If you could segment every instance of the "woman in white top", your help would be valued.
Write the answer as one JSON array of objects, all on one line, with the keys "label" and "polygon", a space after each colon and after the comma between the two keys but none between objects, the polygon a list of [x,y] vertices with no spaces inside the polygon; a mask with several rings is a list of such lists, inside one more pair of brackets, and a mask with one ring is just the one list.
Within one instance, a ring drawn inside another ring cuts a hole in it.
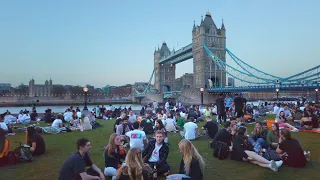
[{"label": "woman in white top", "polygon": [[176,131],[176,122],[173,118],[172,114],[169,112],[168,115],[168,117],[165,122],[166,122],[165,125],[165,127],[166,131],[171,132]]},{"label": "woman in white top", "polygon": [[88,130],[92,130],[92,126],[88,117],[86,117],[84,113],[83,115],[82,113],[79,126],[80,130],[84,130],[82,131]]}]

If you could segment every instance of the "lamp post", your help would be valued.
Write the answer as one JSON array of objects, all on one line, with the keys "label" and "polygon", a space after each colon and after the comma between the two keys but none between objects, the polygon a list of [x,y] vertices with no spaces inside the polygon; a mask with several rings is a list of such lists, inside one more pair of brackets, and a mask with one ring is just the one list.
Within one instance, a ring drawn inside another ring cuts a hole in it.
[{"label": "lamp post", "polygon": [[276,92],[277,103],[278,102],[279,102],[278,96],[279,98],[279,89],[277,87]]},{"label": "lamp post", "polygon": [[316,98],[315,103],[319,103],[318,98],[318,88],[315,89]]},{"label": "lamp post", "polygon": [[87,96],[88,88],[86,87],[84,87],[83,90],[85,94],[85,100],[84,109],[82,110],[88,110],[87,105]]},{"label": "lamp post", "polygon": [[203,96],[204,88],[200,88],[201,98],[201,106],[203,106]]}]

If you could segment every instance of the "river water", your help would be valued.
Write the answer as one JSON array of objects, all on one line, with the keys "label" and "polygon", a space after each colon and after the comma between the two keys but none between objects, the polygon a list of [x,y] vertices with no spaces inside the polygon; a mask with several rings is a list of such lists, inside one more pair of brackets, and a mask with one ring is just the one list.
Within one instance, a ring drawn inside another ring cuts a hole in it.
[{"label": "river water", "polygon": [[[60,113],[65,112],[66,109],[70,107],[71,106],[36,106],[36,109],[38,113],[44,113],[47,108],[48,110],[48,108],[52,109],[52,112]],[[32,110],[32,107],[30,106],[20,106],[18,107],[0,107],[0,113],[3,113],[7,111],[7,110],[11,112],[13,114],[17,114],[21,111],[19,110],[24,110],[26,109],[30,111]],[[121,106],[122,108],[127,107],[127,108],[131,106],[132,110],[141,110],[141,108],[142,106],[138,104],[123,104],[119,105],[115,105],[113,106],[117,108]],[[96,105],[89,105],[87,106],[90,111],[94,108],[98,106]],[[77,107],[78,107],[82,110],[84,107],[84,106],[74,106],[73,109],[74,109]],[[108,105],[104,105],[107,110],[109,110],[111,107]]]},{"label": "river water", "polygon": [[[46,109],[50,108],[53,112],[60,113],[65,112],[66,109],[70,107],[71,106],[37,106],[36,109],[38,113],[44,113]],[[13,114],[17,114],[21,111],[19,110],[24,110],[26,109],[30,111],[31,111],[32,107],[30,106],[21,106],[19,107],[0,107],[0,113],[3,113],[8,110]],[[113,106],[117,108],[121,106],[122,108],[127,107],[127,108],[131,106],[132,110],[138,111],[137,110],[141,111],[142,106],[138,104],[122,104],[120,105],[115,105]],[[264,101],[248,101],[247,104],[254,104],[252,105],[257,106],[261,103],[264,103]],[[97,106],[95,105],[89,105],[87,106],[90,111]],[[104,105],[107,110],[108,110],[112,107],[109,105]],[[74,110],[77,107],[78,107],[82,110],[84,106],[78,106],[74,106]],[[286,101],[286,103],[296,103],[296,101]]]}]

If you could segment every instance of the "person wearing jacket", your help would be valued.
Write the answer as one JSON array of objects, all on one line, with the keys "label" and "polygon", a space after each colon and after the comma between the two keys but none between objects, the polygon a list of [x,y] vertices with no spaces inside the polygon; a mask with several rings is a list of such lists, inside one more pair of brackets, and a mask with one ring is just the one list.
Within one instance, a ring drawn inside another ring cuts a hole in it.
[{"label": "person wearing jacket", "polygon": [[159,175],[162,174],[167,174],[170,169],[170,168],[167,162],[167,158],[169,153],[169,148],[168,146],[164,141],[165,136],[163,131],[159,130],[158,129],[155,133],[155,139],[154,139],[150,141],[149,142],[147,146],[144,150],[142,154],[142,156],[144,160],[145,163],[149,164],[150,167],[154,168],[154,166],[156,166],[157,172]]},{"label": "person wearing jacket", "polygon": [[104,175],[108,176],[112,176],[112,180],[116,179],[116,170],[122,166],[122,164],[121,160],[124,160],[126,156],[126,152],[124,148],[121,145],[121,137],[117,134],[112,134],[109,139],[109,143],[104,149],[105,167],[104,171]]}]

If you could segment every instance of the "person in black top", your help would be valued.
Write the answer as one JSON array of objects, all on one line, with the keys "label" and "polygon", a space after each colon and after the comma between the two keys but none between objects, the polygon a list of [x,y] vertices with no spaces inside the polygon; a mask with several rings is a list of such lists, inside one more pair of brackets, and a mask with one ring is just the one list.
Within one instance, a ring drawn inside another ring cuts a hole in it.
[{"label": "person in black top", "polygon": [[37,110],[32,110],[32,114],[31,112],[30,117],[31,121],[36,121],[36,119],[38,115],[36,111]]},{"label": "person in black top", "polygon": [[144,163],[143,162],[142,157],[142,153],[140,148],[135,147],[135,148],[130,149],[128,152],[125,160],[126,164],[119,169],[118,168],[117,175],[117,180],[142,180],[140,179],[147,180],[152,180],[155,175],[156,177],[156,174],[154,174],[153,170],[148,164]]},{"label": "person in black top", "polygon": [[181,151],[183,157],[180,164],[179,173],[187,176],[190,178],[184,178],[180,177],[175,174],[171,175],[167,177],[168,179],[183,180],[202,180],[203,178],[203,173],[205,164],[203,159],[193,144],[189,140],[185,139],[184,139],[180,141],[179,145],[180,153]]},{"label": "person in black top", "polygon": [[146,118],[142,120],[140,124],[140,127],[142,127],[144,132],[147,134],[145,135],[152,134],[153,134],[154,131],[153,126],[154,125],[152,121],[149,113],[146,113],[145,117]]},{"label": "person in black top", "polygon": [[218,127],[217,123],[211,120],[213,119],[209,116],[206,117],[207,122],[206,123],[202,128],[205,132],[206,130],[206,134],[208,138],[213,139],[214,139],[215,136],[219,128]]},{"label": "person in black top", "polygon": [[43,155],[46,149],[45,142],[41,135],[36,132],[36,128],[34,127],[27,127],[26,132],[27,140],[26,144],[30,146],[30,151],[31,151],[33,156]]},{"label": "person in black top", "polygon": [[226,119],[226,113],[224,99],[222,94],[220,94],[218,99],[216,100],[217,112],[220,123],[221,125],[222,123],[222,119],[225,123]]},{"label": "person in black top", "polygon": [[276,172],[283,162],[282,161],[278,161],[276,162],[272,160],[270,161],[260,156],[256,153],[252,151],[252,146],[247,136],[247,131],[245,127],[240,127],[238,130],[237,136],[235,136],[232,149],[231,159],[237,161],[248,161],[254,164],[258,165],[262,167],[269,168],[274,171]]},{"label": "person in black top", "polygon": [[121,160],[124,160],[126,156],[126,152],[124,148],[121,145],[121,139],[120,135],[116,134],[112,134],[109,139],[109,144],[105,147],[104,151],[105,165],[104,174],[107,176],[112,176],[114,180],[115,177],[116,179],[116,173],[117,169],[121,167],[122,163]]},{"label": "person in black top", "polygon": [[246,100],[237,94],[235,94],[235,98],[234,98],[233,102],[235,106],[236,117],[238,118],[242,118],[244,115],[244,111],[245,113],[244,109],[246,101]]},{"label": "person in black top", "polygon": [[306,156],[310,155],[310,152],[307,153],[304,153],[300,144],[296,139],[292,138],[289,130],[284,128],[280,130],[280,136],[278,146],[276,150],[277,153],[281,154],[282,160],[284,161],[284,165],[297,168],[305,167],[306,163],[306,159],[305,154],[306,154]]},{"label": "person in black top", "polygon": [[[61,167],[59,176],[59,180],[73,180],[88,179],[105,180],[104,174],[101,171],[92,161],[88,153],[89,153],[92,147],[90,142],[87,138],[82,138],[77,141],[77,145],[78,151],[73,154],[65,161]],[[86,166],[87,166],[91,167],[86,171]]]},{"label": "person in black top", "polygon": [[230,132],[231,132],[231,123],[228,121],[224,123],[224,128],[219,130],[216,135],[214,139],[215,142],[219,142],[218,141],[226,143],[229,147],[231,146],[232,138],[232,136]]},{"label": "person in black top", "polygon": [[152,167],[156,166],[157,172],[160,176],[160,174],[164,174],[168,172],[170,168],[167,162],[167,158],[169,153],[169,148],[167,144],[164,141],[165,136],[163,131],[159,130],[158,129],[155,133],[155,139],[150,140],[147,146],[142,153],[142,156],[145,163],[147,163]]}]

